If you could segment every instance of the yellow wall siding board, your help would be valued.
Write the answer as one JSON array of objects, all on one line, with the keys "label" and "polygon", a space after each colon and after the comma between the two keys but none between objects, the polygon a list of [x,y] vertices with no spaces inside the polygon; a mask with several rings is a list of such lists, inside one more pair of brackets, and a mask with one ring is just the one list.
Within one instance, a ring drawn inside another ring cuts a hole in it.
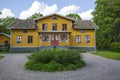
[{"label": "yellow wall siding board", "polygon": [[[53,16],[51,17],[47,17],[49,18],[42,19],[38,21],[38,27],[39,25],[38,30],[39,32],[42,31],[42,24],[47,23],[48,25],[48,30],[52,30],[52,24],[55,23],[57,24],[57,28],[58,30],[62,30],[62,24],[66,23],[68,27],[71,27],[71,21],[60,17],[56,17],[59,19],[57,20],[52,20]],[[68,28],[67,28],[68,30],[70,29]]]},{"label": "yellow wall siding board", "polygon": [[[82,46],[80,47],[85,46],[94,46],[95,45],[94,40],[94,36],[95,38],[94,34],[94,30],[86,30],[86,32],[85,33],[81,33],[80,30],[76,30],[74,31],[73,29],[73,31],[70,38],[70,42],[71,46]],[[76,35],[80,35],[81,37],[81,43],[76,43]],[[86,43],[85,41],[85,37],[86,35],[90,35],[90,43]]]},{"label": "yellow wall siding board", "polygon": [[0,34],[0,44],[4,44],[6,40],[7,42],[8,40],[9,45],[10,43],[10,38],[5,36],[6,35]]},{"label": "yellow wall siding board", "polygon": [[[12,46],[37,46],[35,47],[39,46],[38,41],[38,32],[37,34],[36,30],[28,30],[28,32],[27,33],[23,33],[23,30],[12,30],[12,40],[11,38],[12,42]],[[22,43],[19,43],[19,45],[16,41],[17,36],[22,36]],[[32,35],[33,37],[33,43],[28,43],[28,36],[29,36]]]}]

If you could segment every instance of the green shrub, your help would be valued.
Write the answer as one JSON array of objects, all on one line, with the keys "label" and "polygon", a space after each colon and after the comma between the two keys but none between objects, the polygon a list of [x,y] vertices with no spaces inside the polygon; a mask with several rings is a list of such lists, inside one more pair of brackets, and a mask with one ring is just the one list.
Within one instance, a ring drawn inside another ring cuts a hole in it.
[{"label": "green shrub", "polygon": [[75,64],[71,64],[67,66],[66,65],[66,70],[76,70],[76,68]]},{"label": "green shrub", "polygon": [[82,67],[86,65],[84,61],[83,60],[79,60],[81,61],[76,62],[75,66],[76,64],[76,68],[78,68]]},{"label": "green shrub", "polygon": [[79,52],[74,50],[63,50],[57,49],[55,50],[51,49],[49,50],[45,50],[38,52],[36,52],[32,54],[29,56],[28,57],[29,60],[25,65],[26,68],[32,70],[47,71],[55,71],[70,70],[74,70],[78,68],[83,67],[85,65],[84,61],[81,60],[82,58]]},{"label": "green shrub", "polygon": [[55,60],[59,63],[66,65],[69,64],[73,64],[80,60],[81,58],[80,54],[76,51],[72,50],[62,50],[58,52],[57,52],[54,57],[55,57]]},{"label": "green shrub", "polygon": [[37,62],[48,63],[52,60],[53,56],[53,51],[51,50],[47,51],[49,50],[45,50],[43,51],[34,53],[30,56],[28,56],[29,60],[33,61],[37,63]]},{"label": "green shrub", "polygon": [[110,47],[112,51],[120,52],[120,42],[115,42],[111,43]]}]

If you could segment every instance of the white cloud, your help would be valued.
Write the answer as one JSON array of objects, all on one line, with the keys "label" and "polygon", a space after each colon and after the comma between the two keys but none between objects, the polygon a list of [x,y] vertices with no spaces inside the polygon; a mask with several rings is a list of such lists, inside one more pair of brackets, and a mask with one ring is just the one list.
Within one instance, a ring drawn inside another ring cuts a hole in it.
[{"label": "white cloud", "polygon": [[3,13],[1,15],[0,13],[0,18],[13,17],[15,16],[11,10],[11,9],[4,8],[1,12]]},{"label": "white cloud", "polygon": [[83,20],[89,20],[93,18],[92,14],[90,13],[93,12],[93,11],[94,10],[90,9],[87,11],[80,13],[77,12],[80,10],[80,7],[75,5],[69,5],[64,7],[59,10],[58,11],[58,6],[56,4],[50,5],[43,3],[45,2],[34,1],[31,6],[31,7],[27,9],[22,11],[19,16],[20,19],[26,19],[35,13],[40,13],[44,15],[46,15],[54,13],[58,13],[62,15],[65,15],[71,13],[78,13],[81,17]]},{"label": "white cloud", "polygon": [[94,11],[92,9],[88,9],[90,10],[80,13],[78,13],[81,17],[83,20],[91,20],[93,17],[91,13]]},{"label": "white cloud", "polygon": [[40,13],[44,15],[46,15],[54,13],[58,13],[62,15],[65,15],[71,13],[75,13],[79,10],[79,6],[72,5],[66,6],[59,10],[58,11],[58,6],[55,4],[51,5],[51,6],[47,4],[46,4],[43,2],[34,1],[31,6],[31,7],[26,10],[22,11],[19,16],[20,19],[25,19],[29,17],[35,13]]},{"label": "white cloud", "polygon": [[60,14],[65,15],[71,13],[76,13],[79,9],[81,7],[74,5],[68,5],[70,6],[66,6],[61,9],[59,9],[61,10],[57,12]]},{"label": "white cloud", "polygon": [[19,18],[21,19],[25,19],[29,17],[35,13],[40,13],[44,15],[49,15],[47,14],[55,13],[57,10],[58,9],[56,4],[54,4],[51,6],[49,6],[43,2],[34,1],[32,4],[32,6],[28,9],[21,12]]}]

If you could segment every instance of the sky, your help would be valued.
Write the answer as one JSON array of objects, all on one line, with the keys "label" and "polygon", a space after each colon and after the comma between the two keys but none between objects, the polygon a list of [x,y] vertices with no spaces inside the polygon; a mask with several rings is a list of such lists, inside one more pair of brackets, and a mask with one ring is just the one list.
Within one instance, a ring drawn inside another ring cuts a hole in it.
[{"label": "sky", "polygon": [[1,0],[0,3],[0,10],[2,13],[0,16],[0,18],[4,18],[8,16],[9,17],[15,17],[21,19],[26,19],[35,13],[40,13],[44,15],[44,16],[47,15],[55,13],[65,16],[67,14],[72,13],[76,13],[80,15],[83,20],[90,20],[94,17],[91,14],[91,12],[93,12],[95,8],[95,0]]}]

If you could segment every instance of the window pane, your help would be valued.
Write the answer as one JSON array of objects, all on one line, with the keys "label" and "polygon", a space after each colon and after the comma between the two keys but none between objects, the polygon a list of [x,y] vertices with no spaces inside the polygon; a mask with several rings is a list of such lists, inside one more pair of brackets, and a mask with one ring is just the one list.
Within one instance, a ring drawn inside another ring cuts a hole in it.
[{"label": "window pane", "polygon": [[68,40],[67,34],[61,34],[60,36],[60,40],[63,42],[67,42]]},{"label": "window pane", "polygon": [[85,36],[85,41],[86,43],[90,43],[90,36],[88,35]]},{"label": "window pane", "polygon": [[29,31],[25,29],[24,31],[23,29],[23,33],[27,33]]},{"label": "window pane", "polygon": [[42,24],[42,30],[47,30],[47,24]]},{"label": "window pane", "polygon": [[49,34],[43,34],[42,37],[42,41],[49,41],[50,37]]},{"label": "window pane", "polygon": [[52,24],[52,30],[57,30],[57,24]]},{"label": "window pane", "polygon": [[85,30],[81,29],[83,30],[80,30],[81,33],[85,33]]},{"label": "window pane", "polygon": [[52,20],[57,20],[57,17],[53,17]]},{"label": "window pane", "polygon": [[28,36],[28,43],[33,43],[33,36]]},{"label": "window pane", "polygon": [[22,36],[17,36],[16,41],[18,43],[22,43]]},{"label": "window pane", "polygon": [[67,24],[62,24],[62,28],[63,32],[65,30],[67,30]]},{"label": "window pane", "polygon": [[76,38],[76,43],[80,43],[81,41],[81,36],[77,35]]}]

